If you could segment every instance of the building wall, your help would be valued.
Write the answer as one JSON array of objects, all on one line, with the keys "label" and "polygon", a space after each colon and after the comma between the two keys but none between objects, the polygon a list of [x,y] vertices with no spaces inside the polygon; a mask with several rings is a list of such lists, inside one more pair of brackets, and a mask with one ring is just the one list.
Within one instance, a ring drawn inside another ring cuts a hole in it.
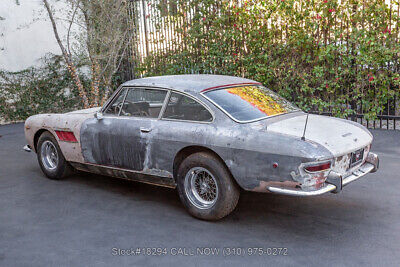
[{"label": "building wall", "polygon": [[[41,0],[20,0],[18,6],[14,0],[0,0],[0,16],[6,20],[0,20],[0,46],[3,50],[0,51],[0,69],[11,71],[17,71],[35,65],[39,64],[38,59],[42,57],[47,53],[62,54],[54,37],[52,28]],[[58,10],[62,9],[64,3],[54,0],[48,1]],[[59,25],[59,30],[62,37],[67,31],[65,25]],[[57,17],[63,14],[57,11]]]}]

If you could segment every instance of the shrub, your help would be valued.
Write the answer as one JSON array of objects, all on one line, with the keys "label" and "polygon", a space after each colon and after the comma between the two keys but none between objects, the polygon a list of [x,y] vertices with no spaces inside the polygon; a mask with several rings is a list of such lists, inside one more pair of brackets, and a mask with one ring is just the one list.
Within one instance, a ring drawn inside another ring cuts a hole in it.
[{"label": "shrub", "polygon": [[279,0],[269,1],[240,1],[237,5],[230,1],[202,0],[170,1],[168,6],[165,1],[159,1],[147,21],[157,30],[149,33],[150,48],[147,56],[139,60],[138,75],[156,75],[186,73],[211,73],[241,76],[257,80],[292,101],[305,110],[330,111],[336,115],[344,117],[356,113],[366,113],[367,118],[373,118],[384,111],[388,102],[399,96],[400,74],[399,14],[397,6],[385,4],[385,1],[328,0],[312,1]]},{"label": "shrub", "polygon": [[24,119],[31,115],[39,113],[60,112],[64,112],[78,108],[81,104],[73,82],[60,56],[48,55],[42,59],[42,63],[40,67],[33,67],[17,72],[12,72],[0,71],[0,118],[7,121],[14,121]]}]

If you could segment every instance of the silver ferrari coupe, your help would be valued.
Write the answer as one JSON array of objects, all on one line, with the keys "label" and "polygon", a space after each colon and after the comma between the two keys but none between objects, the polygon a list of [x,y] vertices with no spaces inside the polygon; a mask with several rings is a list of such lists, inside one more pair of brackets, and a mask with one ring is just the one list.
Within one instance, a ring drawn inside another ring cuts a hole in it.
[{"label": "silver ferrari coupe", "polygon": [[176,75],[136,79],[126,82],[119,87],[103,107],[80,110],[63,114],[42,114],[29,117],[25,123],[25,133],[28,144],[23,149],[36,152],[39,164],[45,175],[52,179],[62,179],[77,170],[164,186],[177,188],[181,200],[189,213],[198,218],[208,220],[217,220],[232,212],[239,200],[240,189],[296,196],[314,196],[330,192],[337,193],[345,186],[371,172],[375,172],[379,166],[378,156],[370,151],[373,137],[367,129],[358,123],[337,118],[308,114],[256,81],[243,78],[217,75]]}]

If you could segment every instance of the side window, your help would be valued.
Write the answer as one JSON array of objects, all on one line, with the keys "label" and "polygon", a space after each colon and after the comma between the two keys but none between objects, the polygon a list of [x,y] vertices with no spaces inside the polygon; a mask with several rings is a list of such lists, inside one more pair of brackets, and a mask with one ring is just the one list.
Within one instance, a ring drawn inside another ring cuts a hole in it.
[{"label": "side window", "polygon": [[124,88],[120,91],[119,95],[114,99],[114,100],[108,107],[106,111],[103,113],[109,114],[118,115],[120,110],[122,106],[123,101],[125,97],[126,93],[128,89]]},{"label": "side window", "polygon": [[137,88],[131,88],[128,92],[120,114],[122,116],[144,117],[153,118],[157,118],[159,115],[163,105],[167,92],[166,90],[149,89]]},{"label": "side window", "polygon": [[172,92],[166,108],[162,118],[182,120],[196,121],[207,122],[211,122],[213,118],[211,114],[204,106],[193,99],[184,95]]}]

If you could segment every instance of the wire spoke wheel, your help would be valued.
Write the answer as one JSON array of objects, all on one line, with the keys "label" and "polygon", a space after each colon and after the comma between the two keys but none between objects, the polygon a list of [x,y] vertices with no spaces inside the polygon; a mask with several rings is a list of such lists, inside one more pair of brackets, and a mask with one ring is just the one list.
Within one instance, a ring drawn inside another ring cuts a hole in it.
[{"label": "wire spoke wheel", "polygon": [[211,172],[204,168],[200,167],[194,167],[188,171],[185,177],[184,185],[186,194],[190,202],[195,206],[200,209],[209,209],[214,205],[218,198],[218,187],[217,182],[215,178]]},{"label": "wire spoke wheel", "polygon": [[41,147],[41,160],[44,167],[48,170],[53,170],[57,168],[59,160],[58,154],[57,150],[55,146],[52,142],[47,140],[48,141],[43,142],[42,146]]}]

